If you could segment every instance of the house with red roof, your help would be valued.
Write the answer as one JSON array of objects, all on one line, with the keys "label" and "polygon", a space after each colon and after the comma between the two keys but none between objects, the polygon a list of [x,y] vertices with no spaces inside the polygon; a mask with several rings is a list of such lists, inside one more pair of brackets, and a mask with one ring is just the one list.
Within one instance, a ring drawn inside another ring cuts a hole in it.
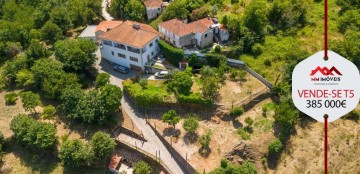
[{"label": "house with red roof", "polygon": [[150,20],[156,18],[160,16],[164,9],[168,4],[167,2],[163,2],[162,0],[147,0],[143,2],[146,9],[146,12],[148,20]]},{"label": "house with red roof", "polygon": [[[176,47],[181,48],[191,46],[196,46],[200,48],[203,48],[211,45],[216,37],[218,38],[220,35],[220,31],[224,35],[228,34],[227,30],[220,29],[220,24],[218,24],[216,20],[209,17],[202,19],[188,23],[182,20],[178,19],[174,19],[160,23],[159,26],[159,31],[162,38]],[[220,38],[221,42],[226,40],[223,40]]]},{"label": "house with red roof", "polygon": [[123,22],[119,25],[108,31],[104,33],[99,36],[101,43],[101,54],[102,58],[106,59],[114,63],[136,70],[145,70],[145,66],[150,63],[151,59],[158,55],[159,51],[158,43],[159,39],[159,32],[154,29],[149,25],[127,20]]},{"label": "house with red roof", "polygon": [[97,26],[95,30],[95,35],[98,40],[99,38],[99,36],[104,33],[110,30],[123,23],[123,21],[104,21],[100,22]]}]

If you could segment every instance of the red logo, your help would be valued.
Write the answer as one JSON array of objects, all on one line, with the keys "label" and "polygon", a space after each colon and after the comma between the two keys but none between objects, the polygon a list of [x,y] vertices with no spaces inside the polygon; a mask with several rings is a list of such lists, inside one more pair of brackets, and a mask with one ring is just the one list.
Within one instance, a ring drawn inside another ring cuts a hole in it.
[{"label": "red logo", "polygon": [[328,75],[332,76],[334,75],[333,72],[334,72],[338,75],[342,76],[342,74],[333,66],[330,70],[326,67],[321,68],[321,67],[318,66],[314,71],[313,69],[310,75],[311,76],[315,75],[318,71],[319,72],[323,75],[326,76],[330,76]]}]

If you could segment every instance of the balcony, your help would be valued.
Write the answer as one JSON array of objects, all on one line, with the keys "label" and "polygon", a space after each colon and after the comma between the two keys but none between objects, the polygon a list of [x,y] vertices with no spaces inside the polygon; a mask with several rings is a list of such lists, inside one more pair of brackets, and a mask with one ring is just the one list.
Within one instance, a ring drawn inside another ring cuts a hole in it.
[{"label": "balcony", "polygon": [[128,46],[127,49],[130,53],[131,52],[135,53],[140,54],[140,49],[134,48]]},{"label": "balcony", "polygon": [[121,49],[126,50],[126,47],[124,45],[116,43],[114,43],[114,47]]}]

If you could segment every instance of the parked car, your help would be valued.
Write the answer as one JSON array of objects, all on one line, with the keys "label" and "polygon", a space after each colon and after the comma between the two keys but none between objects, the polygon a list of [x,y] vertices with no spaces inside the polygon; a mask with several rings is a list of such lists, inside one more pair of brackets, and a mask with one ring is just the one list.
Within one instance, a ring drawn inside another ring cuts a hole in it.
[{"label": "parked car", "polygon": [[119,65],[115,65],[113,68],[114,70],[119,72],[125,74],[129,73],[129,68]]},{"label": "parked car", "polygon": [[168,71],[163,71],[159,72],[156,72],[155,74],[155,78],[161,79],[166,77],[168,75]]}]

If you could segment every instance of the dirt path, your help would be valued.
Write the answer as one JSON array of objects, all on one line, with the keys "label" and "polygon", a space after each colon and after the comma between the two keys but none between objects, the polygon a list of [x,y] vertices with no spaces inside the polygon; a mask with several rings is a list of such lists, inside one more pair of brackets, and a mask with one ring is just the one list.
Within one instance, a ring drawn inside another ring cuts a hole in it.
[{"label": "dirt path", "polygon": [[104,20],[110,21],[114,19],[107,11],[107,7],[108,3],[112,2],[108,0],[102,0],[102,16],[106,19]]}]

